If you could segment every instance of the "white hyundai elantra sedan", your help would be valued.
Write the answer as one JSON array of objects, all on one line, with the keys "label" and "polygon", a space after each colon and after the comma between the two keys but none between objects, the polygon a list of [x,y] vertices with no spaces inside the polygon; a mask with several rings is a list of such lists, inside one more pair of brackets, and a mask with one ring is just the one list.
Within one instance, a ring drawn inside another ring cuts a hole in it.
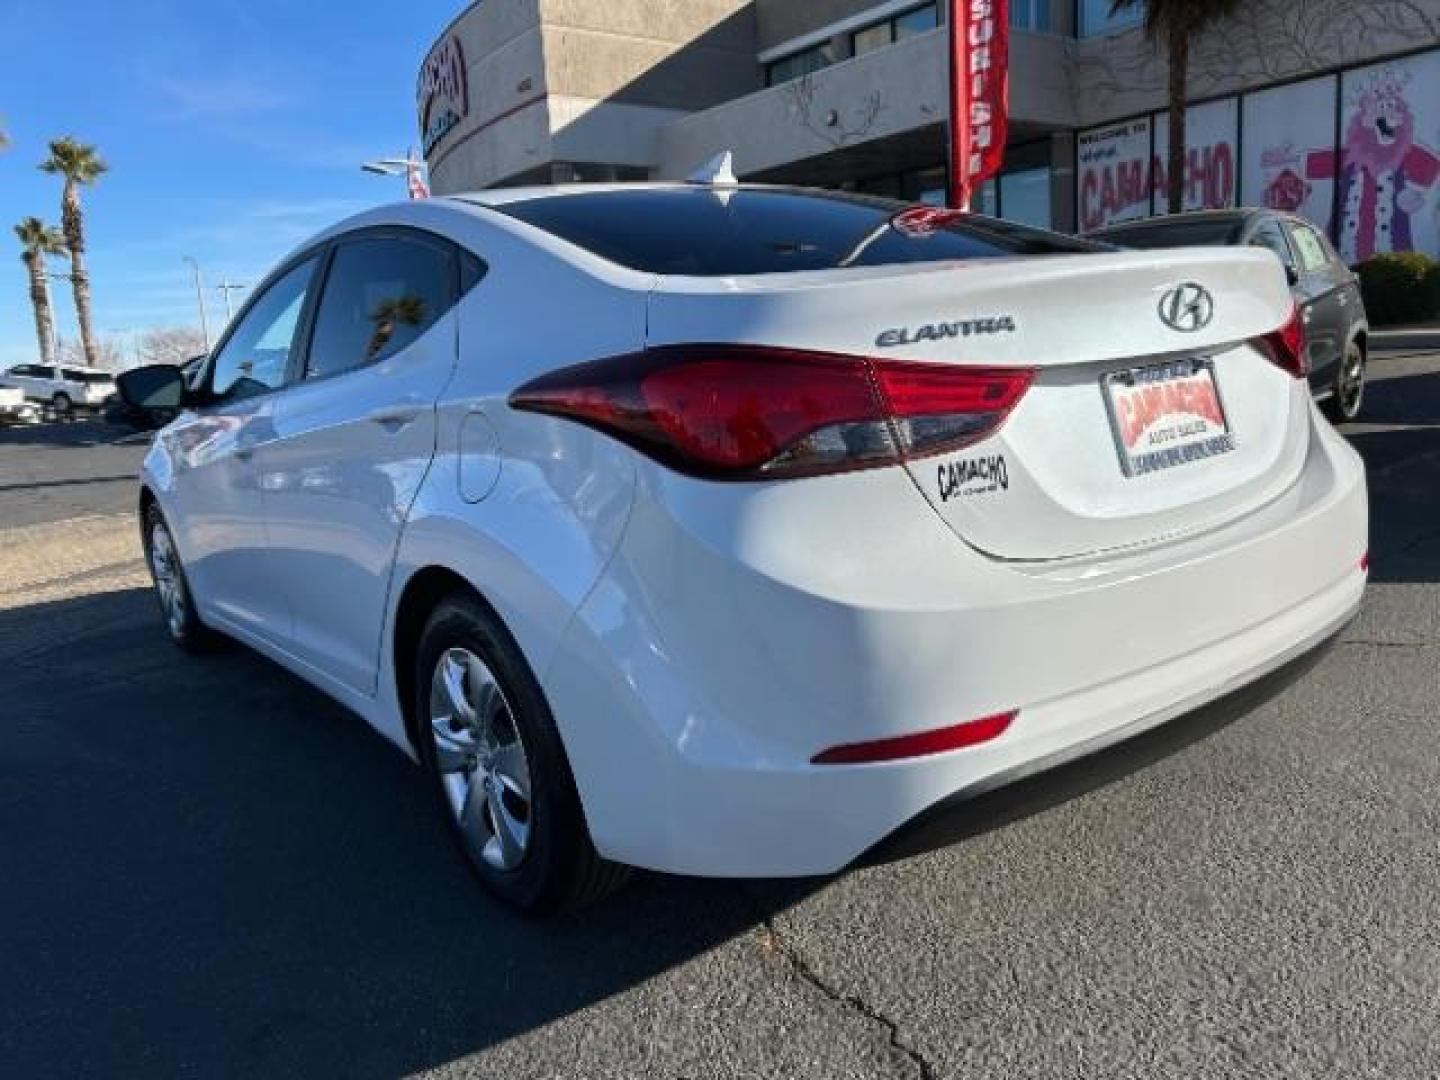
[{"label": "white hyundai elantra sedan", "polygon": [[1257,678],[1329,638],[1358,610],[1367,576],[1367,491],[1359,458],[1315,412],[1307,392],[1304,335],[1279,262],[1262,250],[1123,252],[1002,222],[843,194],[779,188],[672,185],[509,190],[374,209],[303,246],[257,289],[190,389],[173,368],[144,368],[124,379],[129,401],[184,411],[159,434],[142,470],[143,539],[170,636],[192,650],[218,633],[243,641],[338,699],[424,763],[454,832],[489,889],[513,905],[540,910],[587,901],[614,887],[627,865],[712,876],[818,875],[838,870],[936,802],[1035,772],[1158,724]]}]

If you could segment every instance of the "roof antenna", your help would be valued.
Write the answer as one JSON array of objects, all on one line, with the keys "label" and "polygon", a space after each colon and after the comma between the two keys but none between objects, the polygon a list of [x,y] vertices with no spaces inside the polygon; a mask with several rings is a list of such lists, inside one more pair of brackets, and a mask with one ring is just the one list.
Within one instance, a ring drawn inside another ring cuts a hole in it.
[{"label": "roof antenna", "polygon": [[733,169],[733,153],[727,150],[712,158],[689,176],[686,181],[689,184],[715,187],[726,186],[736,186],[738,182]]}]

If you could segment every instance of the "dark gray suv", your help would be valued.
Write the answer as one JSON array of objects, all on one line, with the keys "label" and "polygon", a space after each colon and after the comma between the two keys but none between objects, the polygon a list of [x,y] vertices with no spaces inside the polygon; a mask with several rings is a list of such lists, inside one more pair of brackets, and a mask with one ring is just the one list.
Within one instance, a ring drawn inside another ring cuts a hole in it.
[{"label": "dark gray suv", "polygon": [[1359,417],[1364,395],[1369,328],[1357,277],[1343,262],[1323,233],[1306,219],[1264,208],[1197,212],[1126,223],[1088,234],[1089,238],[1131,248],[1148,249],[1195,246],[1256,246],[1271,249],[1285,266],[1306,329],[1311,388],[1333,421],[1350,421]]}]

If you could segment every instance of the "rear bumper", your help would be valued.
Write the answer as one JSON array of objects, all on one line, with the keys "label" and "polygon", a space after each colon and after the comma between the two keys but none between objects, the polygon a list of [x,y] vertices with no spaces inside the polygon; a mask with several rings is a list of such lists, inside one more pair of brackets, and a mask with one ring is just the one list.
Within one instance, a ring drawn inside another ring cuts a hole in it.
[{"label": "rear bumper", "polygon": [[[1324,423],[1316,423],[1303,479],[1282,500],[1220,532],[1138,555],[1083,564],[1023,566],[992,561],[961,544],[893,470],[849,478],[839,512],[836,488],[792,484],[784,501],[736,491],[717,512],[714,485],[693,502],[678,480],[640,500],[621,551],[574,621],[545,682],[570,754],[595,844],[609,858],[666,871],[722,876],[785,876],[834,872],[937,801],[1046,768],[1163,722],[1249,683],[1326,640],[1358,611],[1366,579],[1359,562],[1368,547],[1364,471],[1352,450]],[[930,757],[886,764],[815,766],[810,758],[827,747],[941,727],[1017,708],[1015,724],[993,742]],[[801,534],[825,539],[805,546],[783,540],[816,513],[849,515]]]}]

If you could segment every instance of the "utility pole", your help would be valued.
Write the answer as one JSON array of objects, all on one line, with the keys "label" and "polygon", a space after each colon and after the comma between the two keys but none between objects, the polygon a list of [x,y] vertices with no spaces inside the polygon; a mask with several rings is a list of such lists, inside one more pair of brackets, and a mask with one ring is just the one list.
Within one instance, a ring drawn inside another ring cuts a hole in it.
[{"label": "utility pole", "polygon": [[233,318],[231,299],[231,292],[242,291],[248,287],[247,285],[235,283],[224,280],[214,288],[224,296],[225,309],[227,324]]},{"label": "utility pole", "polygon": [[190,265],[193,271],[194,280],[201,323],[202,336],[207,354],[210,348],[210,339],[208,329],[208,323],[201,272],[197,262],[191,256],[185,256],[182,261]]}]

